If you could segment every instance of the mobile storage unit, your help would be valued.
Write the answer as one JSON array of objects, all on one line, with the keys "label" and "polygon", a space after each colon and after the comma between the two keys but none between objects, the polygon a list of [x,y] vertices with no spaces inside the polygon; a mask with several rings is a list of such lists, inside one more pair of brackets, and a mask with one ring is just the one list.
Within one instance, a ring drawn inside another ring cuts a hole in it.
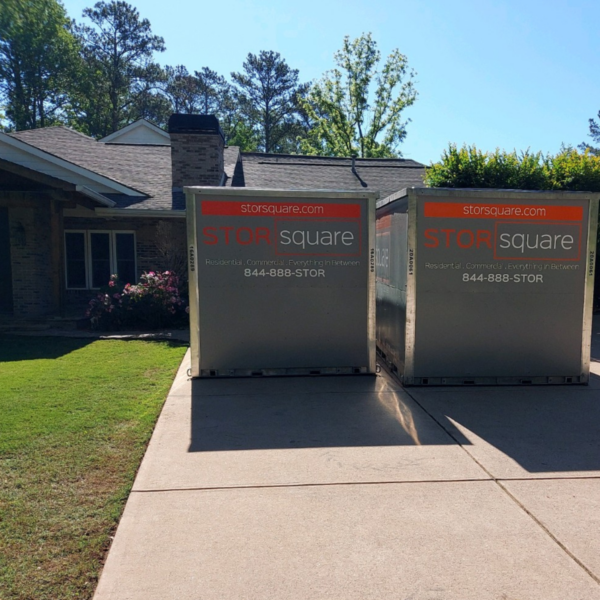
[{"label": "mobile storage unit", "polygon": [[191,373],[193,377],[317,374],[374,374],[376,365],[375,330],[375,210],[378,193],[335,191],[300,191],[213,187],[185,187],[189,260]]},{"label": "mobile storage unit", "polygon": [[377,298],[377,342],[380,355],[399,373],[405,385],[526,384],[587,383],[589,379],[590,347],[599,194],[575,192],[410,188],[378,201],[376,230]]}]

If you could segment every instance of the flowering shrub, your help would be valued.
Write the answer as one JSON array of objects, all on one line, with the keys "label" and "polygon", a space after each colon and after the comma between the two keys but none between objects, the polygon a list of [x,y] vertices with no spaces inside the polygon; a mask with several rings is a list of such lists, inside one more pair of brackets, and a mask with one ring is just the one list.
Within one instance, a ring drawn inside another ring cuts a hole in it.
[{"label": "flowering shrub", "polygon": [[108,284],[90,301],[86,315],[90,318],[92,328],[106,330],[141,329],[152,329],[183,326],[187,323],[188,313],[187,303],[181,295],[179,279],[174,273],[167,271],[161,273],[152,271],[143,273],[138,284],[122,284],[116,275],[112,275]]}]

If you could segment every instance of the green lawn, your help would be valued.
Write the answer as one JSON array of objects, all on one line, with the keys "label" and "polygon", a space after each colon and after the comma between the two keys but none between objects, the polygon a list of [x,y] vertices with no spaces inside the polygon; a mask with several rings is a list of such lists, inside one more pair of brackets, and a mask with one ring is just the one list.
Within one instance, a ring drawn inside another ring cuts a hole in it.
[{"label": "green lawn", "polygon": [[185,350],[183,346],[165,342],[98,340],[6,336],[0,338],[0,599],[5,600],[83,600],[93,595],[100,569],[161,407]]}]

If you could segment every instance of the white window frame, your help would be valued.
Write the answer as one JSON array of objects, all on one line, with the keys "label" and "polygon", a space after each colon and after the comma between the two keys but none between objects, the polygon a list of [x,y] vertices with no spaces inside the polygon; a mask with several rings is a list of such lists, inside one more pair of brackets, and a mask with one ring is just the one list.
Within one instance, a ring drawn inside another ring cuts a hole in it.
[{"label": "white window frame", "polygon": [[[92,287],[92,267],[91,244],[91,234],[109,234],[110,274],[117,273],[117,255],[116,234],[128,234],[133,235],[134,247],[134,271],[137,275],[137,243],[136,232],[133,230],[116,230],[94,229],[89,230],[77,229],[64,229],[64,250],[65,285],[67,290],[96,290],[101,288],[96,287]],[[66,244],[66,233],[84,233],[85,268],[86,272],[86,287],[68,287]]]}]

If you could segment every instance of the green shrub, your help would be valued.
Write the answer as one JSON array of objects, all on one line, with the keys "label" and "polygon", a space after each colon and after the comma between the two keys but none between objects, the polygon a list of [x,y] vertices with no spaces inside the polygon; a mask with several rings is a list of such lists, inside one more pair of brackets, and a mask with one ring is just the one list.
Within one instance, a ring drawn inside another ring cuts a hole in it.
[{"label": "green shrub", "polygon": [[549,159],[549,169],[552,189],[578,191],[600,191],[600,156],[592,154],[588,148],[583,154],[573,149],[567,149],[558,154],[554,157]]},{"label": "green shrub", "polygon": [[527,152],[508,152],[497,149],[493,152],[483,152],[474,146],[463,146],[459,150],[455,144],[450,144],[448,149],[444,151],[440,161],[427,168],[425,182],[428,187],[471,188],[483,188],[543,190],[600,191],[600,156],[595,156],[587,150],[581,153],[571,148],[565,148],[555,156]]}]

